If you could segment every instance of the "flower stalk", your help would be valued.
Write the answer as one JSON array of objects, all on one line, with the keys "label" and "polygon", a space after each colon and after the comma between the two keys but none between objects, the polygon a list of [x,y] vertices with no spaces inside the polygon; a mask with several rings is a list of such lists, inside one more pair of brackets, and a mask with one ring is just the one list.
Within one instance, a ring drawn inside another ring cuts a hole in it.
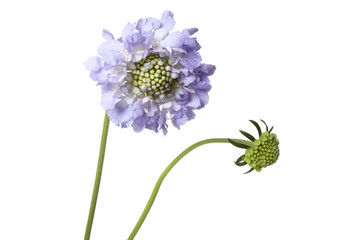
[{"label": "flower stalk", "polygon": [[103,126],[101,141],[99,156],[96,174],[94,186],[93,190],[91,203],[89,213],[84,239],[89,240],[90,238],[91,231],[94,217],[99,189],[100,185],[103,166],[105,153],[106,144],[108,132],[109,124],[109,118],[106,112],[105,111],[105,116]]},{"label": "flower stalk", "polygon": [[[143,212],[134,228],[129,237],[128,240],[130,240],[134,239],[137,233],[142,225],[150,210],[154,202],[161,185],[163,181],[166,176],[170,171],[183,157],[196,148],[206,144],[213,143],[230,143],[229,139],[225,138],[211,138],[213,139],[208,139],[200,141],[192,145],[179,154],[169,165],[163,172],[160,176],[147,203],[147,204],[144,209]],[[241,144],[245,146],[252,147],[254,146],[254,143],[246,140],[234,139],[231,141]]]}]

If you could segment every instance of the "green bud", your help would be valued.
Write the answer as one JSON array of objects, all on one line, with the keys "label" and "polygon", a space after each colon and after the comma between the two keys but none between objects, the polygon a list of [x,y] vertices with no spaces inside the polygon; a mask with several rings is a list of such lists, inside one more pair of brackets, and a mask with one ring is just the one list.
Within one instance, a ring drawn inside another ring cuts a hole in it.
[{"label": "green bud", "polygon": [[249,143],[242,144],[236,143],[230,139],[229,140],[230,143],[238,147],[246,149],[245,154],[243,155],[235,162],[237,166],[243,166],[247,163],[251,168],[246,174],[254,170],[260,172],[264,168],[273,164],[278,160],[280,152],[279,147],[279,141],[276,134],[272,133],[273,127],[269,130],[269,129],[265,121],[261,120],[266,126],[266,131],[262,133],[261,129],[257,122],[250,120],[251,123],[255,126],[257,130],[259,135],[258,139],[246,132],[241,130],[240,131],[250,142],[242,140]]},{"label": "green bud", "polygon": [[[273,133],[269,134],[267,131],[261,134],[260,138],[254,141],[255,146],[250,148],[246,149],[245,156],[243,160],[248,163],[250,167],[255,168],[255,170],[259,172],[263,168],[264,168],[273,164],[278,160],[279,154],[279,140],[277,139],[277,135]],[[254,150],[256,146],[256,151]]]}]

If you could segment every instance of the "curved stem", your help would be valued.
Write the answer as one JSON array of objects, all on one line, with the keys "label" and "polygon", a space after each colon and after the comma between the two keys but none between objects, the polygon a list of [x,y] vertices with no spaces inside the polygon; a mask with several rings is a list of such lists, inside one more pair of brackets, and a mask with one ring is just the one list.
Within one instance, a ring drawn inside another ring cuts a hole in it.
[{"label": "curved stem", "polygon": [[97,200],[100,184],[103,166],[105,153],[106,143],[109,125],[109,119],[107,114],[105,111],[105,116],[103,126],[101,141],[99,156],[96,174],[94,186],[93,190],[91,203],[89,213],[86,229],[84,240],[89,240],[90,238],[91,231],[95,212]]},{"label": "curved stem", "polygon": [[[130,235],[128,239],[129,240],[133,240],[143,223],[151,208],[153,204],[160,187],[163,181],[166,176],[170,171],[183,157],[196,148],[203,145],[210,143],[229,143],[228,139],[226,138],[211,138],[213,139],[208,139],[200,141],[192,145],[179,154],[169,165],[163,172],[160,176],[147,203],[144,210],[137,223]],[[248,146],[251,147],[255,144],[249,141],[236,139],[232,139],[232,140]]]}]

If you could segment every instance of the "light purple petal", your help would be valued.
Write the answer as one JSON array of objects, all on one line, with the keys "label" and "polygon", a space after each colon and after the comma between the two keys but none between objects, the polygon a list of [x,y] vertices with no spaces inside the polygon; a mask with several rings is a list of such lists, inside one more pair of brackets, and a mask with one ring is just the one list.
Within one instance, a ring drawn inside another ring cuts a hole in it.
[{"label": "light purple petal", "polygon": [[[187,51],[183,49],[183,46],[179,47],[171,47],[171,50],[178,52],[175,54],[182,53],[187,53]],[[172,58],[169,60],[174,59],[173,63],[174,61],[175,63],[178,59],[172,54],[173,55],[169,57]]]},{"label": "light purple petal", "polygon": [[129,36],[133,34],[135,30],[135,23],[128,23],[124,28],[122,34],[122,39],[123,41]]},{"label": "light purple petal", "polygon": [[165,11],[162,15],[160,22],[161,24],[160,28],[154,32],[154,39],[159,41],[163,39],[173,28],[175,24],[175,20],[174,20],[172,12],[169,11]]},{"label": "light purple petal", "polygon": [[185,109],[181,109],[180,111],[174,111],[170,112],[173,114],[172,122],[175,127],[179,129],[180,129],[180,126],[184,124],[188,121],[188,118],[185,113]]},{"label": "light purple petal", "polygon": [[189,37],[184,39],[184,43],[182,47],[188,52],[194,51],[198,51],[201,47],[199,43],[197,42],[196,38],[191,38]]},{"label": "light purple petal", "polygon": [[99,57],[93,56],[89,58],[84,64],[87,70],[92,71],[98,71],[100,70],[102,66],[101,65],[101,61]]},{"label": "light purple petal", "polygon": [[157,121],[158,124],[161,125],[165,124],[167,119],[166,118],[166,114],[167,110],[162,109],[160,113]]},{"label": "light purple petal", "polygon": [[131,84],[126,83],[120,87],[120,90],[123,95],[125,95],[125,96],[130,94],[132,90],[132,86],[129,85]]},{"label": "light purple petal", "polygon": [[188,53],[183,55],[183,56],[180,60],[180,62],[183,66],[191,71],[196,68],[200,66],[201,65],[201,61],[202,59],[199,53],[195,51],[193,51]]},{"label": "light purple petal", "polygon": [[135,132],[141,132],[145,127],[148,121],[148,117],[144,116],[143,116],[136,118],[131,125],[133,128]]},{"label": "light purple petal", "polygon": [[115,105],[117,100],[120,96],[121,95],[120,88],[118,84],[110,83],[111,84],[102,85],[101,88],[102,95],[101,98],[101,104],[105,110],[109,110],[113,109]]},{"label": "light purple petal", "polygon": [[101,56],[103,56],[108,63],[111,64],[115,65],[118,61],[123,59],[124,58],[121,51],[122,47],[122,43],[116,40],[107,40],[99,46],[98,50],[98,54]]},{"label": "light purple petal", "polygon": [[213,74],[216,69],[217,68],[213,65],[209,64],[201,64],[196,70],[196,72],[206,74],[204,75],[209,76]]},{"label": "light purple petal", "polygon": [[182,115],[181,118],[175,119],[174,118],[173,124],[176,128],[180,129],[180,126],[185,124],[188,120],[186,116],[187,115]]},{"label": "light purple petal", "polygon": [[147,123],[145,127],[147,129],[149,129],[157,133],[158,131],[158,129],[159,125],[155,122],[157,121],[153,121],[152,117]]},{"label": "light purple petal", "polygon": [[160,44],[163,47],[178,48],[182,46],[184,42],[184,35],[180,32],[173,32],[161,41]]},{"label": "light purple petal", "polygon": [[186,30],[188,32],[189,36],[193,35],[194,33],[198,32],[198,29],[196,28],[191,28],[189,29],[185,29],[184,32]]},{"label": "light purple petal", "polygon": [[186,106],[189,107],[196,108],[200,106],[201,105],[200,98],[195,94],[191,94],[189,102],[186,103]]},{"label": "light purple petal", "polygon": [[90,74],[90,76],[93,80],[97,81],[100,85],[108,82],[109,75],[111,74],[111,69],[101,68],[100,70],[96,72],[92,71]]},{"label": "light purple petal", "polygon": [[142,105],[142,100],[139,100],[135,102],[132,107],[133,115],[132,113],[134,119],[135,118],[136,118],[143,115],[144,113],[144,109]]},{"label": "light purple petal", "polygon": [[161,28],[155,31],[153,36],[154,38],[154,40],[159,41],[161,41],[169,32],[168,30],[164,28]]},{"label": "light purple petal", "polygon": [[125,39],[124,40],[124,46],[128,51],[128,52],[132,54],[132,60],[136,62],[140,60],[145,57],[148,53],[148,49],[152,46],[150,46],[151,42],[151,34],[147,33],[142,34],[138,33],[135,33],[130,36],[129,36]]},{"label": "light purple petal", "polygon": [[122,128],[129,128],[132,122],[131,120],[127,120],[129,121],[122,122],[121,125]]},{"label": "light purple petal", "polygon": [[192,109],[188,108],[184,108],[178,111],[172,111],[171,114],[173,115],[172,122],[175,127],[179,129],[180,129],[180,126],[185,124],[187,122],[195,118],[195,115]]},{"label": "light purple petal", "polygon": [[108,31],[109,30],[103,29],[102,37],[107,40],[111,40],[115,38],[114,37],[113,34]]},{"label": "light purple petal", "polygon": [[149,97],[145,97],[144,99],[143,97],[142,103],[147,116],[151,117],[155,115],[158,111],[159,110],[158,106],[154,103],[153,102]]},{"label": "light purple petal", "polygon": [[147,32],[152,32],[150,31],[155,30],[159,29],[160,25],[161,24],[159,20],[154,18],[146,18],[144,19],[139,19],[136,25],[136,29],[140,32],[142,33]]},{"label": "light purple petal", "polygon": [[186,113],[188,120],[190,120],[194,119],[196,115],[195,114],[192,109],[187,109]]},{"label": "light purple petal", "polygon": [[160,128],[162,131],[165,137],[166,134],[167,136],[168,130],[167,129],[168,125],[167,124],[163,124],[165,125],[160,126]]},{"label": "light purple petal", "polygon": [[131,119],[132,113],[130,105],[127,104],[126,101],[122,100],[118,102],[117,102],[114,107],[113,109],[107,111],[109,118],[114,124],[119,125],[124,122],[130,121]]},{"label": "light purple petal", "polygon": [[202,78],[201,76],[201,81],[197,82],[191,84],[191,88],[196,90],[200,90],[207,91],[207,92],[211,90],[211,85],[209,84],[209,80],[207,76],[203,76]]},{"label": "light purple petal", "polygon": [[159,125],[159,129],[162,130],[164,135],[166,135],[168,131],[167,130],[168,125],[166,123],[167,119],[166,116],[167,110],[165,110],[163,109],[160,113],[158,117],[157,124]]},{"label": "light purple petal", "polygon": [[127,74],[127,70],[126,65],[120,64],[122,65],[118,65],[112,68],[111,74],[109,76],[109,82],[120,83],[122,83],[124,78],[125,78]]},{"label": "light purple petal", "polygon": [[169,33],[174,27],[175,23],[175,21],[173,17],[173,13],[170,11],[164,11],[161,18],[160,22],[161,24],[161,28],[164,28],[168,30]]},{"label": "light purple petal", "polygon": [[173,101],[172,104],[172,109],[176,111],[180,110],[181,109],[181,105],[179,104],[175,101]]},{"label": "light purple petal", "polygon": [[181,105],[183,105],[188,102],[188,100],[190,97],[190,93],[186,90],[182,90],[180,93],[180,91],[176,94],[175,98],[176,96],[176,101]]},{"label": "light purple petal", "polygon": [[147,115],[150,116],[154,116],[159,110],[159,109],[156,104],[151,103],[148,108],[147,111],[148,109]]},{"label": "light purple petal", "polygon": [[201,107],[204,107],[209,101],[209,96],[207,92],[203,91],[197,91],[197,95],[199,98],[201,102]]},{"label": "light purple petal", "polygon": [[188,75],[190,76],[182,76],[180,79],[180,81],[186,85],[187,85],[194,82],[196,80],[196,76],[192,75]]}]

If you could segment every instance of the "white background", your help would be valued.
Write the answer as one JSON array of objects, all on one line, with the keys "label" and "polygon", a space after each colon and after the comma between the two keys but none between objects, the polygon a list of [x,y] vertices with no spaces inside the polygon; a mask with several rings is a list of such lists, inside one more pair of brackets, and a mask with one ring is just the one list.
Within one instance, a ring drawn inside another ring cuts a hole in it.
[{"label": "white background", "polygon": [[217,65],[217,72],[211,77],[212,87],[209,104],[179,131],[171,126],[167,137],[148,131],[136,133],[131,130],[110,126],[103,176],[92,233],[92,240],[126,239],[137,221],[160,174],[177,154],[194,142],[211,137],[227,137],[240,138],[239,129],[257,134],[248,119],[265,119],[280,139],[281,156],[277,164],[258,173],[243,175],[247,168],[239,168],[233,163],[243,152],[229,144],[214,144],[201,147],[184,158],[170,173],[163,183],[155,203],[137,236],[137,240],[261,239],[360,239],[359,174],[359,110],[360,18],[358,1],[305,0],[299,1],[188,1],[41,1],[7,1],[0,2],[0,64],[1,68],[0,107],[0,239],[8,240],[17,239],[83,239],[96,168],[104,112],[100,105],[100,90],[84,68],[83,61],[96,53],[97,46],[102,42],[101,32],[104,27],[118,37],[127,22],[150,16],[159,18],[165,9],[173,10],[176,22],[175,30],[197,26],[203,62]]}]

